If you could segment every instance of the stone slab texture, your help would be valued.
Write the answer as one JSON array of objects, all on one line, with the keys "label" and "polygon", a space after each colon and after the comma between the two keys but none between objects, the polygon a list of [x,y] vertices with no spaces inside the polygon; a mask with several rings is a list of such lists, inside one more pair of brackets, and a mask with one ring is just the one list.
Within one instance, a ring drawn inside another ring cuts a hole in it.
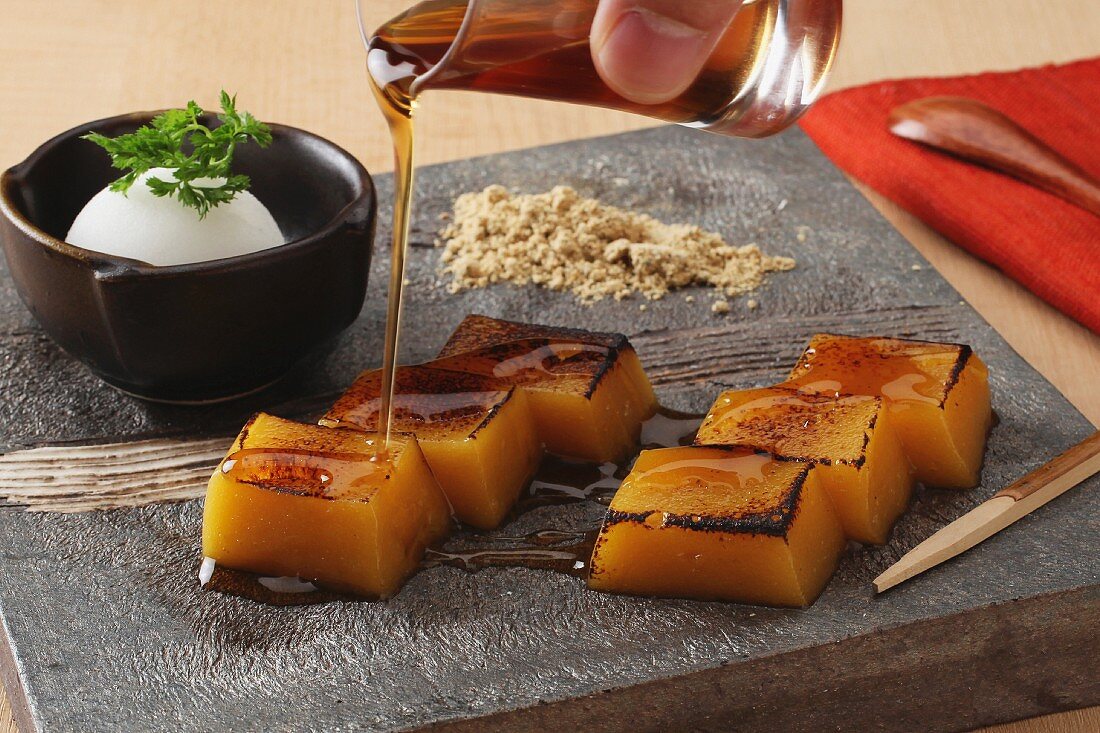
[{"label": "stone slab texture", "polygon": [[[666,406],[701,412],[721,389],[767,384],[781,379],[813,332],[881,334],[970,343],[989,365],[999,425],[993,430],[981,488],[966,492],[922,491],[886,547],[850,549],[822,599],[804,611],[590,593],[580,579],[535,570],[494,568],[473,575],[445,567],[422,572],[394,600],[276,608],[199,589],[201,502],[75,515],[35,514],[0,506],[0,601],[5,645],[0,654],[6,684],[24,731],[385,731],[436,727],[459,730],[953,730],[1099,702],[1097,621],[1100,617],[1100,500],[1094,478],[958,559],[877,598],[869,581],[920,540],[1093,431],[1093,427],[1003,341],[797,130],[766,141],[736,141],[677,128],[662,128],[422,168],[420,172],[402,349],[404,362],[429,358],[467,313],[629,333]],[[739,299],[728,316],[714,316],[706,289],[683,290],[640,311],[638,299],[583,306],[568,294],[505,285],[453,295],[447,292],[432,243],[455,195],[493,183],[535,193],[561,182],[607,202],[719,231],[732,243],[756,242],[768,252],[796,256],[798,269],[773,276],[752,311]],[[318,413],[364,368],[378,366],[382,338],[392,179],[378,177],[381,222],[369,296],[359,320],[337,342],[266,393],[224,406],[189,408],[147,404],[110,390],[52,344],[23,308],[6,273],[0,279],[0,448],[7,450],[47,443],[231,435],[256,408],[295,418]],[[542,527],[570,528],[597,523],[603,507],[583,504],[536,509],[501,531],[509,535]]]}]

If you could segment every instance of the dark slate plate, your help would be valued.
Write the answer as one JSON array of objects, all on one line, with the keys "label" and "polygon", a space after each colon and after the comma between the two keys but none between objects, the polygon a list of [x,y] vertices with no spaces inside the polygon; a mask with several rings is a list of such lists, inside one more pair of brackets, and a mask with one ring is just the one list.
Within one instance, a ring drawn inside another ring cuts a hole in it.
[{"label": "dark slate plate", "polygon": [[[721,387],[765,384],[781,378],[811,334],[822,329],[970,342],[989,364],[999,425],[993,433],[981,489],[965,493],[923,492],[886,548],[852,550],[818,604],[804,611],[596,595],[575,578],[532,570],[494,569],[472,575],[444,567],[422,573],[389,603],[346,602],[277,609],[198,589],[200,502],[70,516],[32,514],[0,507],[0,604],[8,648],[4,668],[18,717],[27,731],[292,731],[393,730],[435,725],[464,730],[682,729],[703,730],[949,730],[1100,702],[1095,664],[1100,572],[1097,480],[1076,489],[959,559],[876,599],[869,580],[925,536],[1089,433],[1092,426],[1009,347],[796,130],[767,142],[738,141],[665,128],[430,167],[421,171],[404,345],[406,359],[428,358],[467,312],[630,333],[667,405],[701,411]],[[670,221],[690,221],[798,258],[799,269],[777,277],[758,294],[759,308],[715,317],[702,289],[691,304],[678,294],[639,311],[639,300],[580,306],[568,295],[504,286],[454,296],[435,286],[438,253],[428,248],[453,195],[495,182],[535,192],[556,181]],[[8,279],[0,277],[0,445],[232,433],[257,406],[292,415],[316,410],[380,355],[386,257],[379,256],[369,299],[359,320],[332,350],[265,395],[231,406],[186,409],[144,404],[111,391],[53,346],[21,307]],[[537,509],[510,530],[584,522],[599,517],[597,505]],[[378,179],[381,201],[391,196],[391,178]]]}]

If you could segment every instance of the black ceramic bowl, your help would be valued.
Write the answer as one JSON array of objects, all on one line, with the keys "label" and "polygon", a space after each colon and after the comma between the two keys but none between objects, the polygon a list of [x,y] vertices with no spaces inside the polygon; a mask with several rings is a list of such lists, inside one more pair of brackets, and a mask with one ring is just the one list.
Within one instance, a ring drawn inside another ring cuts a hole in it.
[{"label": "black ceramic bowl", "polygon": [[19,295],[41,325],[59,345],[111,385],[142,398],[174,402],[209,402],[240,396],[271,384],[307,353],[333,338],[358,316],[365,294],[375,225],[376,201],[370,175],[350,154],[326,140],[298,129],[272,124],[273,144],[264,150],[250,144],[238,149],[233,168],[252,177],[251,191],[268,207],[289,242],[265,251],[201,263],[159,267],[131,259],[92,252],[62,241],[75,217],[92,196],[118,176],[102,149],[78,138],[91,129],[113,137],[146,124],[155,113],[140,113],[109,118],[80,126],[53,138],[0,178],[0,238]]}]

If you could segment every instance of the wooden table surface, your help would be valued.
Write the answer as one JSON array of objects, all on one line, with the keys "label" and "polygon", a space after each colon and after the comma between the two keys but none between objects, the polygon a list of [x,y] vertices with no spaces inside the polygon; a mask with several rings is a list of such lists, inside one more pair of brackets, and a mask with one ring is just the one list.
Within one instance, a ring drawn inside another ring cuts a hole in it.
[{"label": "wooden table surface", "polygon": [[[241,105],[261,118],[308,128],[350,149],[375,173],[392,168],[385,129],[366,87],[352,0],[237,0],[233,3],[195,0],[183,6],[170,0],[0,0],[0,166],[13,165],[49,136],[85,121],[126,111],[177,106],[191,98],[213,106],[219,88],[238,92]],[[1100,54],[1100,3],[1093,0],[846,0],[844,41],[831,83],[833,90],[889,77],[956,74],[1066,61]],[[1100,423],[1100,391],[1094,387],[1100,370],[1100,338],[1063,316],[984,263],[979,262],[885,200],[865,190],[869,198],[1013,346],[1095,423]],[[653,122],[615,112],[499,97],[447,93],[427,96],[421,109],[419,161],[427,163],[645,127]],[[997,733],[1078,733],[1100,730],[1100,707],[989,728]],[[363,0],[371,26],[377,25],[403,8],[411,0]],[[15,731],[5,698],[0,694],[0,733]]]}]

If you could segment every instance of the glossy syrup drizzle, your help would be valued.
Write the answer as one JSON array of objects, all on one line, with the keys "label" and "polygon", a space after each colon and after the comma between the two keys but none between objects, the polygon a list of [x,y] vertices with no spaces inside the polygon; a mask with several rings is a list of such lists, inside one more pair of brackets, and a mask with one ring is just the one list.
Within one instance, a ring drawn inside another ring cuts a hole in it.
[{"label": "glossy syrup drizzle", "polygon": [[889,339],[817,336],[812,346],[805,351],[788,379],[788,384],[805,393],[881,395],[897,404],[920,403],[939,405],[945,399],[944,382],[963,355],[959,348],[949,345],[914,342],[900,342]]},{"label": "glossy syrup drizzle", "polygon": [[[355,600],[355,598],[321,588],[295,578],[277,578],[267,577],[245,571],[215,566],[208,578],[202,585],[203,589],[238,597],[273,606],[291,606],[320,604],[337,600]],[[288,592],[287,588],[292,582],[298,586],[294,592]]]},{"label": "glossy syrup drizzle", "polygon": [[[220,467],[222,473],[236,481],[276,491],[304,496],[322,496],[335,499],[347,496],[348,490],[357,486],[364,486],[368,477],[393,471],[392,461],[387,458],[377,460],[368,454],[348,452],[322,451],[297,448],[246,448],[234,452],[224,460]],[[334,480],[341,474],[353,470],[357,479],[353,482],[342,482]]]},{"label": "glossy syrup drizzle", "polygon": [[413,155],[414,151],[413,127],[414,97],[410,90],[415,76],[410,68],[389,64],[384,51],[373,50],[368,53],[368,69],[371,88],[390,129],[394,152],[395,172],[394,188],[395,194],[393,217],[391,251],[391,267],[387,299],[386,324],[383,354],[380,417],[378,428],[381,456],[389,449],[393,418],[392,404],[396,369],[407,249],[414,181]]},{"label": "glossy syrup drizzle", "polygon": [[434,360],[431,364],[435,368],[452,369],[504,380],[511,384],[527,384],[551,378],[577,374],[590,375],[607,362],[611,349],[606,345],[553,340],[543,337],[511,339],[487,347],[457,352]]},{"label": "glossy syrup drizzle", "polygon": [[595,344],[564,342],[555,342],[537,343],[538,339],[509,342],[506,346],[517,345],[525,345],[531,341],[529,348],[515,355],[497,361],[492,368],[492,376],[504,379],[520,379],[528,375],[536,379],[555,374],[554,367],[565,365],[572,359],[579,357],[595,358],[601,361],[610,353],[608,347]]},{"label": "glossy syrup drizzle", "polygon": [[517,516],[540,507],[574,503],[581,501],[593,501],[607,505],[627,473],[625,467],[615,463],[594,464],[572,461],[548,455],[543,459],[535,476],[524,493],[520,496],[513,514]]}]

